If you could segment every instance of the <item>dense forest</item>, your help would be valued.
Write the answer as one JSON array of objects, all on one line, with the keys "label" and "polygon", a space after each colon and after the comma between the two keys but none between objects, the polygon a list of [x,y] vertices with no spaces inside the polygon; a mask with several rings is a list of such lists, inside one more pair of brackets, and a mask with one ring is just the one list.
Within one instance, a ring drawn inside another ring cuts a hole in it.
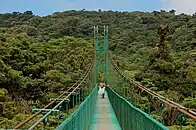
[{"label": "dense forest", "polygon": [[[109,25],[109,48],[113,53],[118,61],[120,68],[130,77],[140,82],[147,87],[189,108],[196,109],[196,30],[196,15],[190,15],[182,14],[176,15],[174,10],[167,12],[163,10],[159,11],[154,11],[150,13],[146,12],[135,12],[93,11],[84,11],[86,10],[77,11],[56,12],[51,15],[42,17],[34,15],[32,11],[27,11],[23,13],[17,12],[0,14],[0,128],[9,128],[14,126],[21,120],[31,113],[31,107],[36,106],[43,105],[51,95],[56,95],[60,90],[64,89],[78,79],[81,74],[86,70],[93,54],[93,25],[101,25]],[[161,42],[159,27],[163,25],[168,27],[166,32],[164,42]],[[102,27],[99,32],[103,32]]]}]

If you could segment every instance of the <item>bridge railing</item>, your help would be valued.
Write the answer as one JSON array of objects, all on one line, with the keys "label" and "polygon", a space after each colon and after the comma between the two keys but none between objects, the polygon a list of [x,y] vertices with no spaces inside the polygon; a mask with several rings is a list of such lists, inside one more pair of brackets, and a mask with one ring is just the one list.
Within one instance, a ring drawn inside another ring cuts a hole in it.
[{"label": "bridge railing", "polygon": [[168,128],[159,122],[154,119],[150,116],[141,110],[136,107],[135,107],[129,102],[126,99],[119,95],[111,89],[110,88],[106,88],[106,90],[108,93],[109,99],[111,103],[116,115],[122,129],[123,130],[160,130],[168,130]]},{"label": "bridge railing", "polygon": [[95,105],[97,94],[98,89],[97,84],[96,86],[92,91],[90,95],[85,99],[83,103],[80,104],[80,105],[70,117],[68,118],[57,127],[56,130],[84,130],[88,129],[90,121],[90,119],[92,115],[93,111],[95,107]]},{"label": "bridge railing", "polygon": [[157,120],[166,126],[170,127],[170,126],[182,129],[182,128],[186,129],[187,128],[195,128],[195,124],[191,122],[195,122],[196,118],[196,112],[190,108],[187,108],[173,101],[172,100],[162,96],[152,89],[144,86],[140,83],[131,78],[130,77],[126,72],[121,70],[119,67],[119,63],[113,55],[112,53],[109,53],[110,60],[109,61],[109,74],[108,83],[114,91],[121,95],[122,96],[131,103],[131,104],[147,113],[155,119]]}]

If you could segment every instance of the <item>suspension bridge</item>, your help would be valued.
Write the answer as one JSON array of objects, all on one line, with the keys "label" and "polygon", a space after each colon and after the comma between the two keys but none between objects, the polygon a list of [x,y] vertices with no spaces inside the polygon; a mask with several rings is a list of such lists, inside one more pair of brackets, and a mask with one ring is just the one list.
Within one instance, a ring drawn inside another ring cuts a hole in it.
[{"label": "suspension bridge", "polygon": [[[45,129],[68,130],[168,130],[167,125],[170,121],[170,117],[166,120],[163,119],[164,113],[164,109],[167,108],[171,109],[172,113],[176,113],[176,119],[179,123],[180,129],[183,129],[183,125],[188,118],[195,121],[196,119],[196,112],[170,100],[162,96],[143,86],[139,83],[127,77],[120,69],[116,63],[115,58],[108,50],[108,27],[104,25],[104,38],[103,42],[100,42],[100,35],[98,30],[98,26],[94,26],[94,39],[95,47],[94,54],[92,57],[92,63],[89,65],[88,70],[77,82],[63,91],[59,97],[53,99],[44,107],[40,109],[37,108],[32,110],[33,114],[28,118],[17,125],[14,129],[26,129],[30,130],[37,129]],[[108,86],[106,88],[105,97],[103,100],[98,94],[98,87],[100,79],[101,74],[102,79]],[[153,118],[153,114],[160,118]]]}]

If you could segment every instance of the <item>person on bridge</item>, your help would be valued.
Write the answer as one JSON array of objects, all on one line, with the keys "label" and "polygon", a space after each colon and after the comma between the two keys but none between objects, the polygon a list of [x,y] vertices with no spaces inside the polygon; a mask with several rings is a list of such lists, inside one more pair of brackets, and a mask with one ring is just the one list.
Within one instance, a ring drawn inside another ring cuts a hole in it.
[{"label": "person on bridge", "polygon": [[103,100],[104,99],[105,87],[105,83],[101,82],[99,86],[99,91],[97,92],[101,95],[102,95]]}]

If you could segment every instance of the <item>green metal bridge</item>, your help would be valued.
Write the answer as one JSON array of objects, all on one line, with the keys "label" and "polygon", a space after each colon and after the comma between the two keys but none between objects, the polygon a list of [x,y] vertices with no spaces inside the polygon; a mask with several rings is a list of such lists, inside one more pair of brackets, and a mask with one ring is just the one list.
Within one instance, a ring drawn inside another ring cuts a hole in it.
[{"label": "green metal bridge", "polygon": [[[170,108],[173,113],[177,113],[176,119],[179,123],[182,129],[187,118],[194,120],[196,120],[196,113],[192,110],[184,107],[148,89],[137,82],[127,77],[118,67],[113,55],[108,50],[108,27],[104,25],[104,39],[103,43],[98,42],[100,37],[97,25],[94,29],[95,52],[88,70],[76,83],[63,92],[60,96],[55,99],[51,99],[51,102],[42,109],[33,109],[33,115],[19,124],[13,129],[45,129],[68,130],[138,130],[169,130],[166,126],[170,120],[169,116],[167,121],[163,119],[165,108]],[[105,95],[105,99],[102,99],[98,94],[98,86],[100,79],[100,74],[104,74],[104,81],[107,85]]]}]

